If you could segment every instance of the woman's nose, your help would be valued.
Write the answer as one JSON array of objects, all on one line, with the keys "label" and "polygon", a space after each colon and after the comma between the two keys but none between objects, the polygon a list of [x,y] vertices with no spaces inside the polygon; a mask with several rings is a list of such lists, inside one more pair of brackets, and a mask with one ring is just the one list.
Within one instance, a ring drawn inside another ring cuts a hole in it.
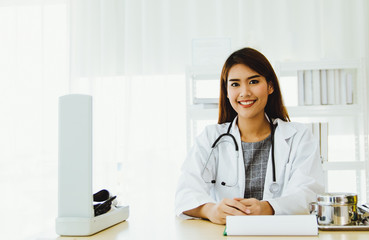
[{"label": "woman's nose", "polygon": [[250,88],[247,86],[243,86],[241,89],[240,96],[242,97],[246,97],[251,95]]}]

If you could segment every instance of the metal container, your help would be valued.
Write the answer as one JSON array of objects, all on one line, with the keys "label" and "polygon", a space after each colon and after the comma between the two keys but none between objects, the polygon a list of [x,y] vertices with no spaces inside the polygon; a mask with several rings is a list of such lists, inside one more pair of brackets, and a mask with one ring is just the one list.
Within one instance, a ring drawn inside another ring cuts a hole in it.
[{"label": "metal container", "polygon": [[350,193],[326,193],[318,195],[316,203],[311,203],[310,207],[313,213],[316,213],[319,225],[333,225],[338,226],[351,225],[356,224],[357,218],[357,195]]},{"label": "metal container", "polygon": [[317,202],[312,202],[309,204],[309,208],[310,214],[317,215],[318,215],[318,206]]}]

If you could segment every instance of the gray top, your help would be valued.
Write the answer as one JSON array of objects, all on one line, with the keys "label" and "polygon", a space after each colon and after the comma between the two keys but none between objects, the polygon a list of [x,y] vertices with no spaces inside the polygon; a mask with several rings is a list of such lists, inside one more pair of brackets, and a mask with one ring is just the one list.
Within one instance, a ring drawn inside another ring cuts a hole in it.
[{"label": "gray top", "polygon": [[244,198],[255,198],[262,201],[263,197],[264,185],[267,166],[271,144],[271,134],[265,139],[258,142],[242,142],[242,147],[244,160],[245,170],[245,187]]}]

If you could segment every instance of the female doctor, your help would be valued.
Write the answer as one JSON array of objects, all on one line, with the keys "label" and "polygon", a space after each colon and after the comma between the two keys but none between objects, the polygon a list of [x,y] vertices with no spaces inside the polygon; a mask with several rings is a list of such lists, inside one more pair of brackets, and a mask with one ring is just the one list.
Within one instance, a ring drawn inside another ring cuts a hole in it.
[{"label": "female doctor", "polygon": [[218,124],[207,126],[203,132],[198,136],[182,167],[182,171],[177,187],[175,205],[177,215],[186,219],[197,218],[209,219],[212,223],[225,224],[226,216],[233,215],[308,214],[309,203],[315,200],[316,194],[323,191],[323,173],[320,161],[318,144],[305,125],[291,122],[283,102],[277,77],[271,65],[264,55],[251,48],[243,48],[230,55],[223,66],[220,82],[219,115]]}]

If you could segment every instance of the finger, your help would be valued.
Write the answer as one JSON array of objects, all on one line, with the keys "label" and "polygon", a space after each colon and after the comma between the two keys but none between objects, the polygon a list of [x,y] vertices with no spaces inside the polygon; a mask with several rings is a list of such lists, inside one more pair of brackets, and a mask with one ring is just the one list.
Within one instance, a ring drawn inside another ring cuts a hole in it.
[{"label": "finger", "polygon": [[245,211],[246,214],[248,215],[252,215],[253,212],[251,207],[247,207]]},{"label": "finger", "polygon": [[246,206],[239,201],[230,199],[229,199],[225,202],[228,206],[236,208],[241,211],[245,211],[246,210]]},{"label": "finger", "polygon": [[260,215],[261,211],[261,208],[260,201],[256,201],[251,204],[247,206],[247,208],[246,213],[247,211],[249,215]]},{"label": "finger", "polygon": [[243,204],[245,207],[243,211],[247,214],[250,214],[250,209],[247,208],[247,206],[251,206],[250,203],[251,202],[247,199],[243,198],[234,198],[234,200],[239,202]]},{"label": "finger", "polygon": [[254,198],[250,198],[248,199],[244,199],[240,200],[241,203],[247,206],[251,206],[256,204],[256,203],[260,201]]},{"label": "finger", "polygon": [[240,211],[245,213],[246,209],[246,206],[240,202],[236,200],[231,199],[227,199],[225,202],[226,205],[230,207],[234,208]]},{"label": "finger", "polygon": [[246,208],[244,208],[244,211],[248,216],[251,212],[250,208],[247,208],[247,206],[249,207],[253,205],[252,203],[253,202],[248,199],[242,198],[234,198],[234,200],[238,201],[243,204]]},{"label": "finger", "polygon": [[245,214],[246,212],[249,215],[258,214],[258,213],[260,209],[260,201],[254,198],[249,198],[251,199],[244,199],[239,202],[243,204],[246,206]]},{"label": "finger", "polygon": [[227,215],[237,216],[242,215],[246,215],[246,213],[240,210],[230,206],[226,205],[225,205],[223,209],[223,212]]}]

